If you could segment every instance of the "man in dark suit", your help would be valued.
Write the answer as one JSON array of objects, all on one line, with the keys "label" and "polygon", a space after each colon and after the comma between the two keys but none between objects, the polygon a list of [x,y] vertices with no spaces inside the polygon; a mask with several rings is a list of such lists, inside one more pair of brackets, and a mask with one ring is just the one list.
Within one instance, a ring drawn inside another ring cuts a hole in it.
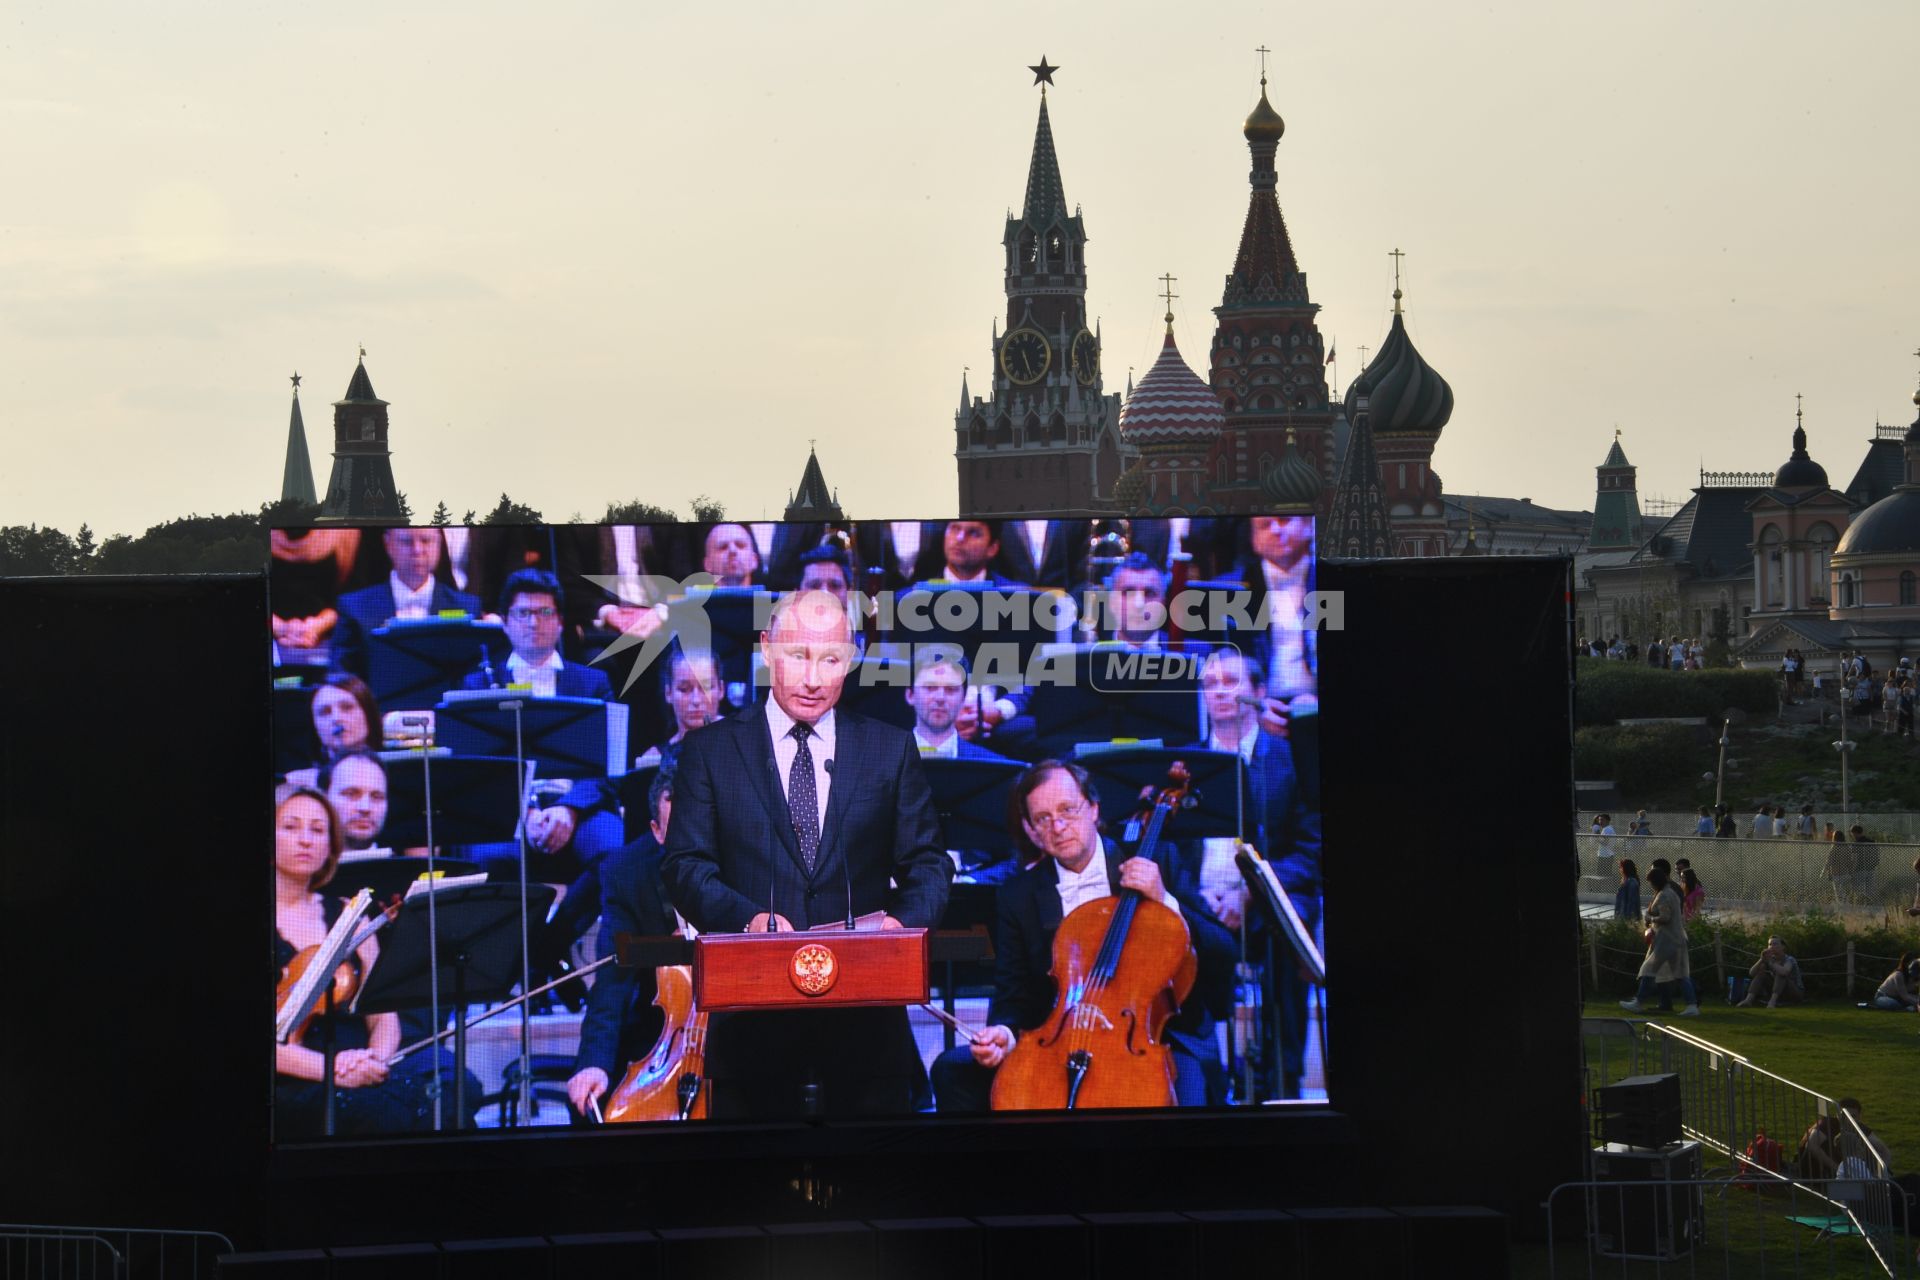
[{"label": "man in dark suit", "polygon": [[[968,700],[970,667],[961,651],[931,644],[916,650],[913,666],[913,683],[904,695],[916,718],[912,736],[924,760],[986,761],[1012,765],[1014,761],[962,737],[956,723]],[[974,883],[995,883],[1019,871],[1020,860],[1008,856],[1006,850],[956,849],[948,851],[955,857],[958,870]]]},{"label": "man in dark suit", "polygon": [[1073,590],[1083,584],[1086,572],[1090,522],[1085,520],[1004,520],[999,524],[999,552],[995,569],[1009,579],[1044,589]]},{"label": "man in dark suit", "polygon": [[934,1064],[933,1085],[939,1111],[979,1111],[989,1107],[993,1073],[1021,1034],[1045,1024],[1058,996],[1051,972],[1053,938],[1065,916],[1084,904],[1129,888],[1182,914],[1200,965],[1194,990],[1166,1029],[1176,1068],[1176,1093],[1180,1105],[1204,1105],[1224,1097],[1208,995],[1217,998],[1222,980],[1230,986],[1236,951],[1233,938],[1213,914],[1170,844],[1160,845],[1151,858],[1129,857],[1099,834],[1099,804],[1090,776],[1078,765],[1051,760],[1035,764],[1014,787],[1009,804],[1025,846],[1045,856],[998,889],[995,986],[986,1028],[970,1043],[942,1053]]},{"label": "man in dark suit", "polygon": [[[570,1102],[581,1115],[588,1114],[590,1101],[602,1098],[620,1078],[626,1064],[647,1051],[657,1037],[663,1021],[653,1002],[657,990],[654,970],[615,965],[602,969],[590,992],[581,1029],[574,1074],[567,1085]],[[619,934],[662,936],[675,931],[678,923],[666,900],[660,872],[662,848],[670,826],[673,788],[672,770],[662,769],[649,789],[649,832],[605,858],[598,870],[602,918],[598,949],[600,957],[614,954]]]},{"label": "man in dark suit", "polygon": [[[670,902],[703,933],[803,929],[883,912],[886,927],[932,928],[944,912],[953,868],[939,844],[939,825],[919,754],[906,731],[835,708],[852,659],[851,627],[844,606],[829,592],[808,592],[781,599],[760,642],[771,685],[768,702],[688,735],[676,768],[676,806],[662,867]],[[924,1091],[925,1074],[903,1009],[882,1007],[715,1014],[709,1025],[708,1060],[714,1118],[906,1113]]]},{"label": "man in dark suit", "polygon": [[564,623],[564,594],[555,575],[539,570],[521,570],[509,576],[501,591],[500,609],[512,651],[499,672],[475,671],[466,677],[463,687],[470,690],[517,686],[529,686],[536,697],[575,697],[607,700],[613,696],[610,681],[602,669],[564,661],[558,649]]},{"label": "man in dark suit", "polygon": [[452,610],[476,617],[481,613],[480,599],[436,580],[435,573],[444,552],[441,531],[435,528],[386,529],[381,538],[392,566],[386,582],[342,595],[337,602],[338,619],[332,637],[331,666],[367,679],[368,635],[396,618],[431,618]]},{"label": "man in dark suit", "polygon": [[[1249,790],[1245,806],[1252,843],[1267,857],[1309,931],[1317,928],[1321,897],[1321,822],[1317,794],[1296,769],[1294,744],[1277,732],[1270,715],[1264,672],[1259,660],[1225,647],[1210,654],[1201,668],[1202,696],[1208,719],[1208,737],[1201,748],[1239,753],[1249,766]],[[1258,914],[1248,917],[1248,954],[1260,965],[1265,1003],[1278,1017],[1262,1026],[1262,1094],[1268,1098],[1296,1096],[1304,1065],[1309,987],[1280,939],[1273,964],[1264,964],[1268,940],[1265,922]],[[1229,928],[1240,927],[1246,905],[1246,892],[1233,858],[1232,842],[1209,842],[1196,859],[1202,895]]]}]

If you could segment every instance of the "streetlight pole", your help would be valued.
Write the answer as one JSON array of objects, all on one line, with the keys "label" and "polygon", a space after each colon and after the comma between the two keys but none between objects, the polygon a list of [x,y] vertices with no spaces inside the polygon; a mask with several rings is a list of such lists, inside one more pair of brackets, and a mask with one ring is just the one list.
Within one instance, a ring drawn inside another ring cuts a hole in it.
[{"label": "streetlight pole", "polygon": [[1725,757],[1728,741],[1728,736],[1731,718],[1723,720],[1723,727],[1718,744],[1719,749],[1716,770],[1715,816],[1717,821],[1723,800]]},{"label": "streetlight pole", "polygon": [[1841,739],[1832,744],[1840,756],[1842,796],[1843,830],[1851,811],[1849,785],[1849,757],[1856,744],[1848,738],[1847,725],[1847,709],[1852,697],[1846,686],[1843,665],[1841,675]]}]

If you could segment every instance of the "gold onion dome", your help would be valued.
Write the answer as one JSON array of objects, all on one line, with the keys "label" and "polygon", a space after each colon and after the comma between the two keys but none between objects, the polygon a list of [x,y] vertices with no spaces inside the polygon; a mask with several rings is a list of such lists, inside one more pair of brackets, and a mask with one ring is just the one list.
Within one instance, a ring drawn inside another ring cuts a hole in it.
[{"label": "gold onion dome", "polygon": [[1113,492],[1114,503],[1124,511],[1140,507],[1145,500],[1146,484],[1146,474],[1144,462],[1137,461],[1116,480]]},{"label": "gold onion dome", "polygon": [[1243,124],[1243,135],[1249,141],[1271,140],[1277,142],[1284,135],[1285,125],[1279,113],[1271,106],[1266,93],[1266,81],[1263,75],[1261,82],[1261,94],[1259,102]]}]

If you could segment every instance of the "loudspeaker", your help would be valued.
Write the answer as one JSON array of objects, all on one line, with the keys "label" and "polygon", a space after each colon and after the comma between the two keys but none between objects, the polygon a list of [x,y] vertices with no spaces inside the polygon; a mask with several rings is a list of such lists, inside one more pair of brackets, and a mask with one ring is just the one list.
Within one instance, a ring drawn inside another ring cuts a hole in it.
[{"label": "loudspeaker", "polygon": [[914,1280],[977,1280],[983,1274],[984,1260],[983,1229],[972,1220],[961,1218],[933,1218],[925,1219],[879,1219],[871,1222],[878,1246],[878,1273],[882,1280],[910,1277]]},{"label": "loudspeaker", "polygon": [[1628,1078],[1595,1090],[1596,1139],[1601,1143],[1656,1148],[1680,1141],[1682,1137],[1680,1081],[1676,1073]]},{"label": "loudspeaker", "polygon": [[871,1280],[876,1274],[876,1247],[874,1230],[864,1222],[816,1222],[766,1226],[773,1260],[773,1273],[785,1280]]},{"label": "loudspeaker", "polygon": [[623,1280],[656,1280],[663,1274],[662,1243],[654,1233],[642,1230],[633,1232],[559,1235],[550,1237],[554,1280],[598,1280],[617,1275]]},{"label": "loudspeaker", "polygon": [[1683,1256],[1705,1240],[1702,1186],[1672,1184],[1674,1180],[1700,1179],[1703,1158],[1698,1142],[1678,1142],[1658,1150],[1644,1150],[1608,1144],[1595,1150],[1593,1161],[1594,1180],[1609,1184],[1594,1189],[1589,1211],[1589,1223],[1595,1252],[1608,1257],[1666,1259]]}]

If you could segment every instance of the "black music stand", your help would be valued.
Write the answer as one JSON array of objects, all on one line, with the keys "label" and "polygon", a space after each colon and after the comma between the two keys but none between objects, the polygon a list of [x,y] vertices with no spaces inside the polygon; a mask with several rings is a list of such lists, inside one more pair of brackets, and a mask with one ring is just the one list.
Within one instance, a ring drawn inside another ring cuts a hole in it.
[{"label": "black music stand", "polygon": [[626,764],[627,707],[593,698],[536,697],[526,690],[499,689],[442,701],[435,707],[437,743],[460,756],[513,757],[517,752],[515,711],[500,704],[516,700],[523,702],[518,729],[525,760],[537,762],[536,777],[597,778],[619,773]]},{"label": "black music stand", "polygon": [[[506,999],[521,977],[520,925],[522,906],[517,885],[492,883],[416,894],[385,929],[380,954],[350,1009],[357,1014],[392,1012],[431,1006],[436,968],[441,989],[451,989],[450,1008],[454,1015],[455,1128],[465,1122],[466,1008],[471,1001],[494,1002]],[[530,917],[544,919],[557,893],[551,885],[529,885],[525,910]],[[433,927],[437,929],[438,957],[433,959],[428,898],[434,899]]]},{"label": "black music stand", "polygon": [[441,847],[513,841],[522,818],[526,781],[513,758],[443,754],[440,748],[431,755],[420,751],[383,752],[378,755],[386,771],[389,797],[388,818],[379,838],[396,850],[426,845],[426,770],[430,767],[434,806],[432,822],[434,841]]},{"label": "black music stand", "polygon": [[[762,587],[743,587],[693,588],[684,597],[669,601],[667,626],[676,638],[699,634],[703,627],[709,636],[708,644],[723,684],[752,683],[752,657],[757,648],[761,620],[771,608],[775,595]],[[704,615],[704,622],[695,622],[695,615]]]},{"label": "black music stand", "polygon": [[[1192,742],[1200,737],[1199,661],[1205,650],[1200,646],[1176,646],[1156,651],[1129,651],[1123,646],[1103,643],[1076,647],[1071,654],[1043,655],[1042,662],[1071,663],[1071,680],[1045,679],[1033,686],[1029,709],[1034,718],[1036,739],[1049,750],[1062,751],[1082,742],[1103,742],[1123,739]],[[1179,667],[1168,674],[1167,656],[1179,654]]]},{"label": "black music stand", "polygon": [[[1065,616],[1059,629],[1041,626],[1038,597],[1046,593],[1019,585],[922,581],[895,593],[893,625],[883,638],[894,645],[945,644],[961,649],[975,668],[980,649],[986,644],[1015,646],[1013,654],[1023,672],[1037,647],[1061,640],[1067,633]],[[966,593],[977,597],[964,612],[972,622],[954,626],[941,618],[941,598],[951,593]],[[1025,597],[1004,608],[986,596]],[[1013,620],[1032,620],[1034,625],[1016,629],[1005,624],[1010,614]],[[993,672],[976,673],[975,679],[988,683],[1006,683],[991,678]]]},{"label": "black music stand", "polygon": [[1197,803],[1169,813],[1163,828],[1163,838],[1184,840],[1241,835],[1243,810],[1246,833],[1255,830],[1260,816],[1253,811],[1247,766],[1237,753],[1198,748],[1179,749],[1139,746],[1075,749],[1072,758],[1092,775],[1103,816],[1110,827],[1141,808],[1143,788],[1166,788],[1171,764],[1182,761],[1188,768]]},{"label": "black music stand", "polygon": [[501,624],[462,619],[433,618],[417,620],[394,620],[368,633],[368,681],[382,710],[419,710],[433,707],[447,690],[461,688],[466,675],[483,669],[482,649],[496,672],[502,672],[511,647]]},{"label": "black music stand", "polygon": [[[1319,1006],[1320,1049],[1324,1063],[1327,1055],[1327,1035],[1324,1001],[1327,962],[1269,860],[1245,845],[1235,853],[1235,862],[1249,890],[1252,907],[1267,926],[1265,964],[1271,991],[1278,992],[1283,981],[1276,966],[1283,963],[1282,947],[1298,960],[1314,990],[1314,997]],[[1271,1022],[1274,1046],[1283,1054],[1286,1031],[1281,1000],[1263,1001],[1263,1012]],[[1276,1063],[1276,1079],[1284,1075]]]},{"label": "black music stand", "polygon": [[951,759],[929,756],[922,759],[942,828],[944,848],[990,854],[996,862],[1013,855],[1012,837],[1007,828],[1006,809],[1008,792],[1026,768],[1021,763],[986,760]]},{"label": "black music stand", "polygon": [[[375,905],[382,905],[402,897],[413,882],[428,873],[428,860],[424,857],[391,856],[363,859],[342,859],[329,886],[335,892],[352,892],[364,887],[373,891]],[[434,858],[432,868],[448,878],[477,874],[482,870],[478,864],[450,858]]]}]

